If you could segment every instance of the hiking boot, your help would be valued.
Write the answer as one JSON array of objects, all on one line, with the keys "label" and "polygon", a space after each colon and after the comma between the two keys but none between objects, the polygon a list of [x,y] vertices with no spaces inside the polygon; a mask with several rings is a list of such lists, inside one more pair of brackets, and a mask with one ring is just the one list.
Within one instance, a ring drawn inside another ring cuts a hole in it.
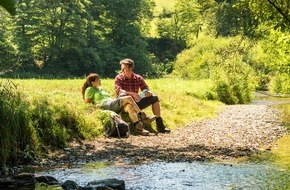
[{"label": "hiking boot", "polygon": [[148,124],[155,120],[157,116],[155,115],[154,115],[150,117],[147,116],[145,112],[141,112],[137,115],[139,115],[139,118],[143,124]]},{"label": "hiking boot", "polygon": [[172,131],[168,128],[166,128],[163,122],[163,119],[161,117],[157,117],[156,120],[156,127],[158,132],[163,133],[169,133]]},{"label": "hiking boot", "polygon": [[143,128],[143,123],[142,122],[138,122],[135,127],[136,134],[144,136],[148,136],[149,135],[149,131],[148,131],[144,129]]}]

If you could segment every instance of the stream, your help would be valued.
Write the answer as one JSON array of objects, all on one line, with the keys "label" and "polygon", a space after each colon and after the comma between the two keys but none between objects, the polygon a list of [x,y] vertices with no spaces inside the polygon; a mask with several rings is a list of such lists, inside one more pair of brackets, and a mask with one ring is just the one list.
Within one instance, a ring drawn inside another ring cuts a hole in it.
[{"label": "stream", "polygon": [[[285,190],[290,189],[290,134],[284,136],[277,142],[277,146],[271,152],[271,159],[253,159],[253,161],[228,163],[210,162],[173,163],[157,162],[148,163],[140,165],[128,164],[116,164],[100,162],[83,164],[35,172],[39,175],[49,175],[54,177],[61,182],[68,180],[72,180],[76,182],[81,186],[85,186],[88,182],[101,179],[114,178],[125,181],[126,189],[135,190],[141,189],[156,190],[170,189],[185,190],[242,190],[240,189],[257,190],[263,189],[272,190]],[[261,94],[251,104],[264,104],[271,105],[280,110],[282,114],[281,119],[287,128],[290,129],[290,98],[281,98],[271,97]]]},{"label": "stream", "polygon": [[129,165],[125,166],[107,165],[100,166],[99,162],[72,168],[61,168],[51,171],[41,172],[42,175],[49,175],[55,177],[61,181],[70,180],[76,181],[79,185],[84,186],[90,181],[98,179],[115,178],[124,180],[126,185],[126,189],[130,189],[134,190],[141,189],[147,189],[166,190],[170,189],[191,190],[223,190],[227,189],[231,190],[236,189],[247,189],[251,190],[258,189],[275,189],[279,190],[284,189],[289,189],[290,187],[289,181],[290,177],[290,173],[288,171],[281,169],[274,165],[267,163],[262,164],[258,163],[242,164],[199,163],[201,162],[185,163],[163,163],[160,162],[142,165]]}]

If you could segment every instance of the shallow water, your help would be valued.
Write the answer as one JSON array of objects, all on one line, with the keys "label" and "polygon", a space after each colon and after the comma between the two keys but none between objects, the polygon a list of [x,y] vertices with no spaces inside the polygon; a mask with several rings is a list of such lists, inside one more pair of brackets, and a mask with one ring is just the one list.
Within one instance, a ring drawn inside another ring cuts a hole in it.
[{"label": "shallow water", "polygon": [[[126,189],[139,190],[137,189],[160,190],[166,189],[183,190],[257,190],[263,189],[272,190],[290,190],[290,135],[286,135],[278,141],[276,147],[271,151],[275,157],[272,163],[268,162],[252,163],[226,164],[210,162],[176,163],[165,163],[161,162],[149,163],[141,165],[132,165],[126,164],[120,165],[116,165],[105,163],[92,163],[71,167],[48,170],[36,173],[40,175],[49,175],[54,177],[61,182],[68,180],[76,181],[79,185],[84,186],[90,181],[111,178],[116,178],[125,181]],[[282,120],[286,126],[290,127],[290,99],[264,96],[261,96],[253,101],[253,104],[261,104],[272,105],[279,109],[282,113]]]},{"label": "shallow water", "polygon": [[58,169],[51,171],[38,173],[42,175],[50,175],[55,177],[61,181],[70,180],[76,181],[79,185],[84,186],[90,181],[109,178],[116,178],[125,181],[126,189],[130,189],[134,190],[141,189],[160,189],[202,190],[218,190],[247,189],[251,190],[258,189],[285,189],[290,188],[290,184],[287,184],[288,179],[290,179],[290,171],[282,170],[271,164],[234,164],[206,163],[197,162],[189,163],[165,163],[159,162],[157,163],[153,163],[141,165],[133,165],[119,166],[115,165],[99,166],[101,163],[92,163],[79,167]]}]

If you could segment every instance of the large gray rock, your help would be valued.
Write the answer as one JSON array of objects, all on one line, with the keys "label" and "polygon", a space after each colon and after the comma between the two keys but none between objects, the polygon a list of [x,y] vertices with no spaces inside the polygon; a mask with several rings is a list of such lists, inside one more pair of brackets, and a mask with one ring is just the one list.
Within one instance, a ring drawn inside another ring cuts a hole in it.
[{"label": "large gray rock", "polygon": [[55,185],[59,187],[61,186],[64,190],[125,190],[125,184],[124,180],[119,180],[114,178],[99,180],[97,180],[90,182],[84,187],[79,186],[75,181],[67,180],[64,183],[60,184],[57,179],[51,176],[34,176],[33,174],[27,173],[23,173],[15,176],[3,178],[0,178],[0,189],[3,190],[34,190],[36,184]]},{"label": "large gray rock", "polygon": [[125,182],[124,180],[120,180],[113,178],[108,178],[110,179],[96,180],[89,182],[87,186],[85,187],[107,187],[117,190],[125,190]]}]

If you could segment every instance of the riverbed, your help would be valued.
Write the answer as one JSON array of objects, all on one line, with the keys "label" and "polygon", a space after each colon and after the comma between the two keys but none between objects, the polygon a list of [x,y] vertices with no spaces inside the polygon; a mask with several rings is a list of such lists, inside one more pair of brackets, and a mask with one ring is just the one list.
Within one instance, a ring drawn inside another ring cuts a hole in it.
[{"label": "riverbed", "polygon": [[[63,166],[36,172],[39,175],[50,175],[61,181],[70,180],[76,181],[79,185],[84,186],[90,181],[101,179],[114,178],[125,180],[126,189],[180,189],[184,190],[191,189],[224,190],[231,189],[254,189],[285,190],[290,189],[290,169],[289,136],[287,132],[290,123],[289,114],[290,99],[273,97],[260,94],[251,105],[234,105],[227,108],[218,118],[200,122],[194,122],[185,128],[170,135],[162,135],[158,137],[149,137],[151,142],[147,142],[144,137],[121,140],[107,139],[95,142],[91,151],[82,151],[78,157],[75,153],[63,156]],[[188,137],[181,138],[180,134],[187,134]],[[112,149],[118,149],[110,155]],[[80,160],[87,160],[81,163]]]}]

